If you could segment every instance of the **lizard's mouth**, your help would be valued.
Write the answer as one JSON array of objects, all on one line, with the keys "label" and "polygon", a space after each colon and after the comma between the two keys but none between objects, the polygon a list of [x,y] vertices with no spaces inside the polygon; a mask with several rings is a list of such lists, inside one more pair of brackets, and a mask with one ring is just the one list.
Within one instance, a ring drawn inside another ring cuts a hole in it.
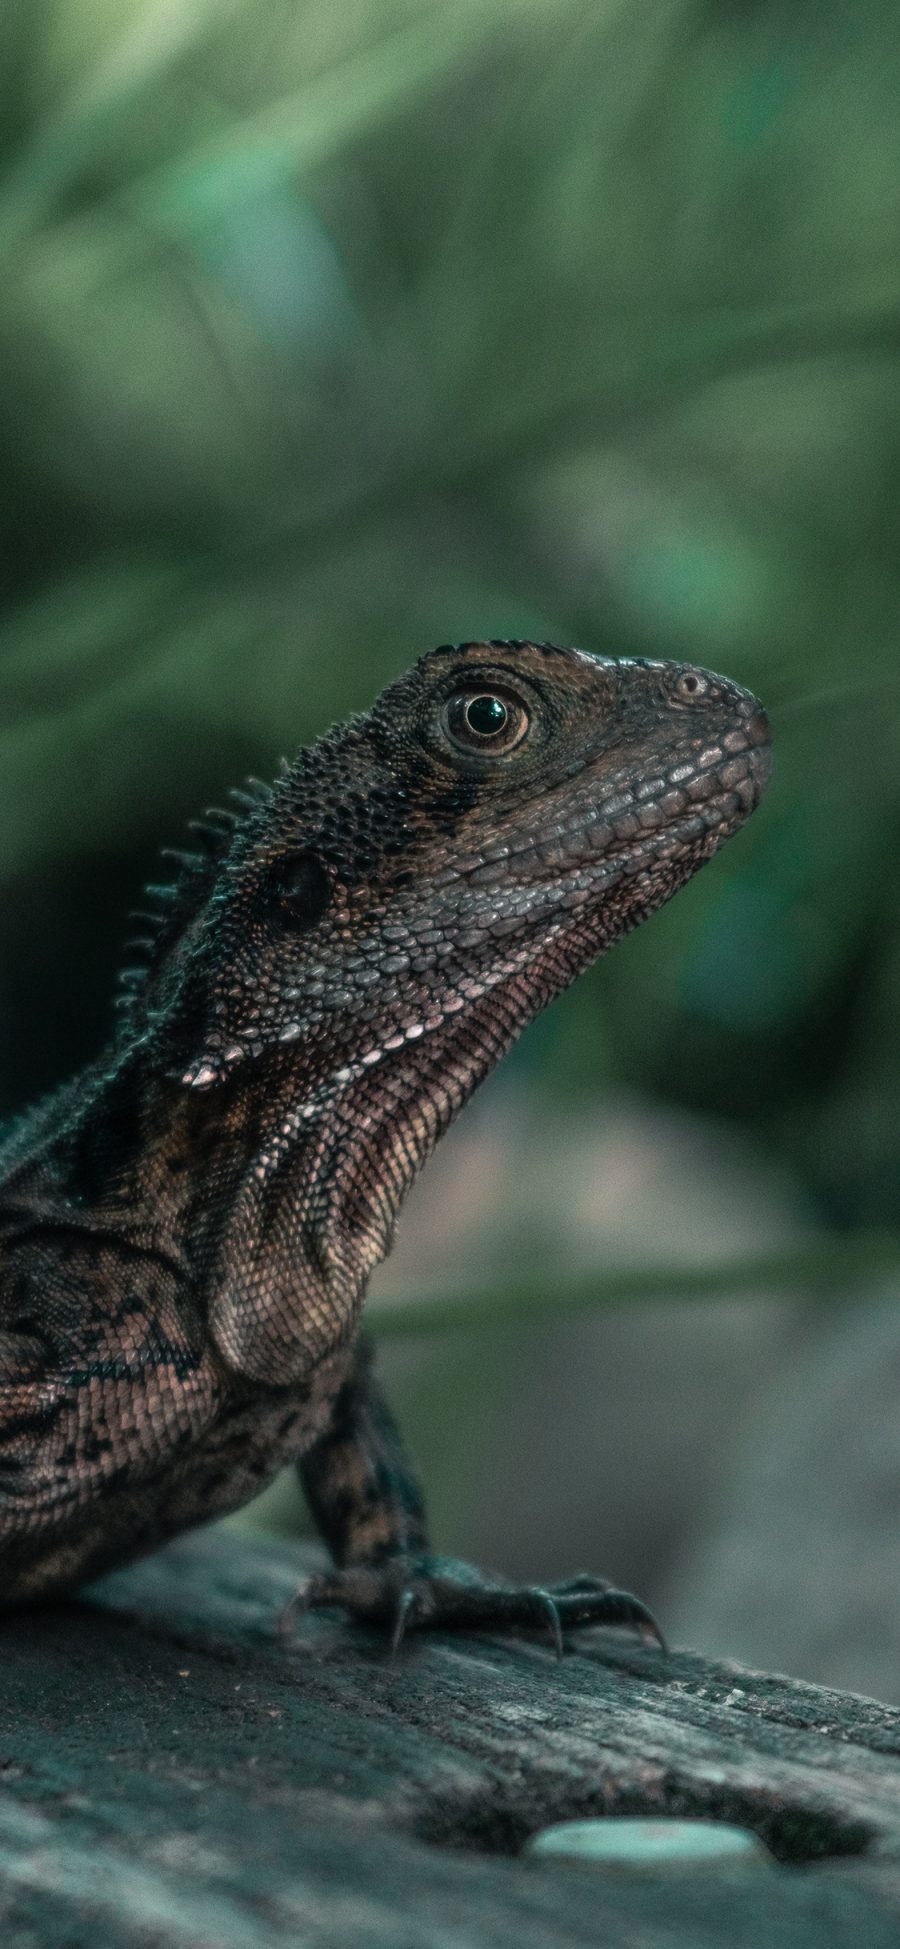
[{"label": "lizard's mouth", "polygon": [[[622,880],[678,860],[697,849],[705,859],[745,822],[761,800],[772,770],[772,754],[765,714],[750,722],[756,736],[714,763],[691,770],[685,764],[683,781],[675,775],[653,782],[661,788],[651,795],[636,791],[610,798],[583,801],[578,820],[545,836],[533,835],[518,847],[504,848],[495,855],[496,884],[512,880],[518,887],[541,888],[564,898],[582,886],[596,896]],[[477,868],[479,884],[487,883],[490,855]]]}]

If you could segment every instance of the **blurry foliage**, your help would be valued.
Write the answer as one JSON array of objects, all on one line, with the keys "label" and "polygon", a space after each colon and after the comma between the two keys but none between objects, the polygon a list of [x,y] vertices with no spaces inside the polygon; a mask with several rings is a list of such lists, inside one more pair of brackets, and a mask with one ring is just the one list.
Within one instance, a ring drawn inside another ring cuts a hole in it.
[{"label": "blurry foliage", "polygon": [[588,977],[526,1037],[522,1056],[546,1089],[587,1089],[614,1075],[759,1125],[842,1222],[900,1222],[900,893],[893,868],[900,824],[897,507],[900,490],[900,49],[895,8],[869,0],[453,0],[9,0],[0,13],[0,399],[5,564],[0,640],[0,1048],[6,1110],[91,1052],[101,1037],[124,911],[160,841],[246,770],[260,771],[376,690],[433,641],[531,633],[613,652],[692,656],[756,688],[773,711],[779,768],[767,805],[750,828],[672,907]]}]

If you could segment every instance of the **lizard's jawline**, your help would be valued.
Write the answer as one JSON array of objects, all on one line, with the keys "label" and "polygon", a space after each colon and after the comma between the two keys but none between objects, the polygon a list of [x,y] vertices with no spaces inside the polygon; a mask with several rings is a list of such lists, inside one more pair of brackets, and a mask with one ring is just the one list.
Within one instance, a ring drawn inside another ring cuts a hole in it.
[{"label": "lizard's jawline", "polygon": [[[679,865],[676,848],[696,842],[698,858],[688,874],[679,876],[679,885],[751,815],[765,780],[757,780],[755,765],[748,766],[748,780],[755,788],[752,804],[734,806],[735,788],[710,794],[660,828],[626,840],[600,856],[588,849],[563,875],[551,872],[518,883],[551,890],[558,900],[582,893],[584,900],[541,930],[547,942],[578,925],[598,894],[603,896],[624,879],[636,880],[653,869]],[[257,1175],[264,1178],[279,1164],[292,1137],[319,1116],[372,1067],[406,1043],[439,1031],[450,1016],[458,1014],[529,964],[535,947],[530,932],[513,955],[494,965],[483,977],[465,976],[468,993],[450,990],[439,1018],[429,1026],[420,1019],[388,1025],[381,1041],[325,1079],[310,1096],[285,1115],[279,1137],[260,1158]],[[241,1062],[258,1059],[235,1043],[229,1050],[227,1060],[207,1051],[180,1077],[183,1086],[202,1091],[224,1081]],[[287,1044],[290,1039],[278,1034],[267,1047]],[[719,806],[721,816],[710,818]]]},{"label": "lizard's jawline", "polygon": [[[252,1170],[259,1183],[266,1183],[290,1156],[296,1141],[309,1126],[350,1092],[369,1070],[407,1044],[440,1033],[449,1021],[534,965],[534,940],[529,936],[515,951],[480,978],[466,977],[472,991],[464,997],[451,989],[440,1017],[428,1024],[418,1021],[389,1028],[381,1043],[350,1063],[346,1063],[284,1115],[276,1134],[269,1139]],[[616,869],[633,862],[634,872],[612,871],[603,874],[603,891],[625,877],[636,883],[655,866],[674,866],[673,894],[729,835],[737,821],[705,822],[699,834],[693,828],[696,813],[660,830],[653,839],[678,842],[679,833],[698,842],[696,859],[671,859],[669,846],[664,852],[647,857],[646,850],[634,843],[606,856],[601,866]],[[584,929],[597,935],[595,944],[587,943],[583,967],[606,950],[613,940],[603,938],[602,913],[591,909],[590,890],[586,888],[584,904],[564,914],[541,931],[542,947]],[[635,919],[641,919],[664,903],[662,899],[647,906],[642,903]],[[571,880],[588,865],[599,864],[590,855],[567,877]]]}]

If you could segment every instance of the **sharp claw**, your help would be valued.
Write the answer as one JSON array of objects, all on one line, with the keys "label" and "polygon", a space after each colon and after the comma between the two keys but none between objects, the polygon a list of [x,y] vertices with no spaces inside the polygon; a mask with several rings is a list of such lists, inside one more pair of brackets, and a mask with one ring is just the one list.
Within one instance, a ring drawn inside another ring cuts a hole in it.
[{"label": "sharp claw", "polygon": [[292,1630],[298,1613],[309,1608],[310,1580],[307,1584],[301,1585],[282,1608],[277,1618],[276,1628],[279,1636],[284,1637],[288,1636]]},{"label": "sharp claw", "polygon": [[648,1638],[664,1656],[669,1656],[669,1647],[665,1636],[657,1620],[649,1610],[642,1606],[642,1615],[634,1620],[637,1629],[643,1637]]},{"label": "sharp claw", "polygon": [[298,1591],[296,1600],[299,1607],[306,1610],[319,1607],[327,1595],[326,1588],[326,1578],[321,1572],[309,1577],[306,1582]]},{"label": "sharp claw", "polygon": [[553,1643],[557,1660],[562,1660],[564,1653],[564,1643],[559,1611],[554,1599],[548,1591],[538,1588],[533,1591],[532,1595],[538,1601],[545,1617]]},{"label": "sharp claw", "polygon": [[390,1651],[391,1659],[396,1656],[405,1635],[410,1618],[416,1607],[416,1594],[411,1588],[405,1588],[398,1598],[391,1638]]},{"label": "sharp claw", "polygon": [[668,1646],[660,1625],[652,1612],[643,1602],[627,1592],[610,1588],[605,1594],[607,1601],[611,1604],[617,1604],[620,1609],[621,1621],[632,1626],[640,1635],[648,1637],[664,1655],[668,1655]]},{"label": "sharp claw", "polygon": [[447,1565],[440,1565],[445,1583],[435,1583],[434,1575],[419,1577],[420,1566],[412,1565],[410,1581],[398,1588],[399,1582],[353,1578],[345,1571],[313,1575],[298,1589],[279,1614],[275,1628],[280,1637],[287,1638],[299,1613],[321,1608],[345,1608],[351,1616],[378,1623],[393,1614],[389,1656],[395,1657],[412,1623],[469,1625],[470,1630],[519,1622],[541,1623],[549,1631],[557,1660],[565,1656],[564,1630],[593,1624],[626,1625],[666,1656],[669,1647],[654,1615],[635,1595],[583,1574],[559,1586],[515,1590],[510,1587],[456,1577],[457,1588],[447,1588]]}]

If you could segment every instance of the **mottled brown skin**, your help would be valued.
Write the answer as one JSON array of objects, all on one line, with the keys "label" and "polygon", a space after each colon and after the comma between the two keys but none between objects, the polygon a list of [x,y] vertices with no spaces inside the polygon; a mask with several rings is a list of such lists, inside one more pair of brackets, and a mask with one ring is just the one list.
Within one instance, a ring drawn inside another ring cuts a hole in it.
[{"label": "mottled brown skin", "polygon": [[389,1249],[401,1198],[443,1131],[526,1023],[590,961],[670,897],[754,809],[769,771],[768,726],[757,701],[727,681],[684,665],[603,660],[548,645],[490,642],[436,650],[385,691],[370,713],[330,732],[266,787],[199,829],[203,852],[182,857],[174,886],[158,889],[116,1039],[98,1062],[20,1122],[0,1150],[0,1600],[14,1603],[57,1591],[249,1499],[286,1461],[295,1461],[336,1567],[313,1581],[305,1599],[394,1624],[530,1622],[560,1625],[645,1618],[637,1600],[585,1576],[552,1592],[520,1590],[429,1552],[420,1495],[357,1332],[368,1275]]}]

